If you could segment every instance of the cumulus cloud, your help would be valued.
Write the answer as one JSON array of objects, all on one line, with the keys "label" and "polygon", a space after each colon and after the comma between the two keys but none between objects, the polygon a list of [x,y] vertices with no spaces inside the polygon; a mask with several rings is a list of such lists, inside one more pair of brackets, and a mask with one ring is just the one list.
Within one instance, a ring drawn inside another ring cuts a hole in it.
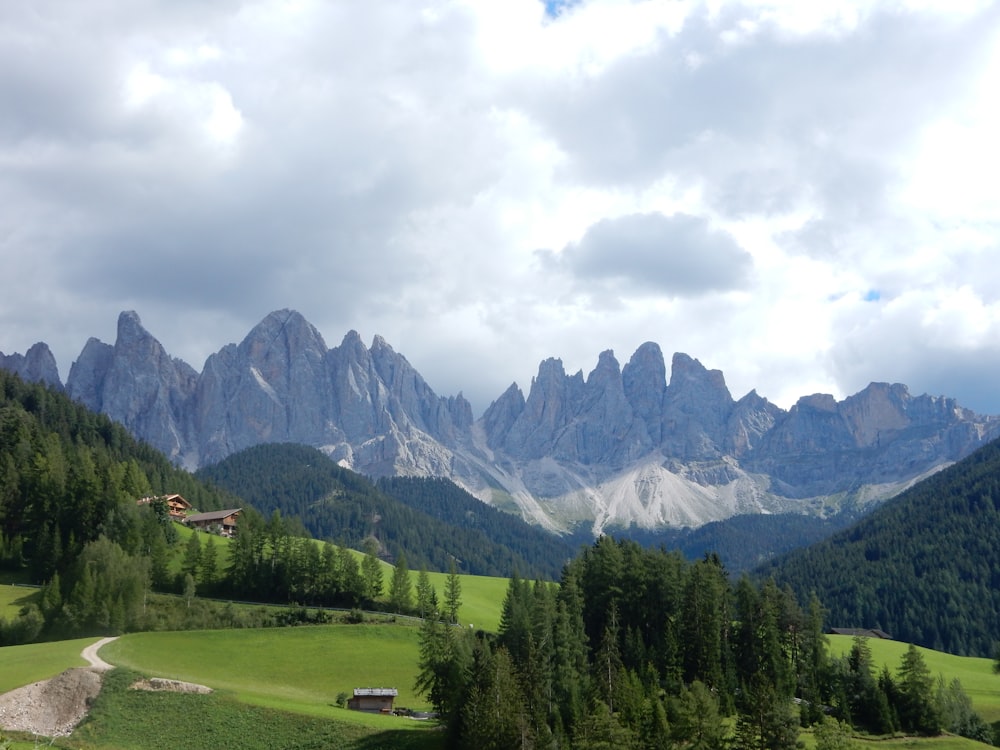
[{"label": "cumulus cloud", "polygon": [[558,256],[546,255],[548,268],[568,273],[585,285],[608,286],[619,294],[635,293],[687,297],[742,287],[747,284],[752,258],[725,232],[712,229],[704,218],[685,215],[666,216],[659,213],[644,213],[604,219],[590,226],[579,241],[566,246]]},{"label": "cumulus cloud", "polygon": [[983,373],[1000,349],[994,318],[1000,284],[992,270],[1000,222],[995,174],[1000,76],[1000,9],[978,0],[909,3],[615,0],[331,4],[312,0],[222,0],[213,3],[40,0],[0,5],[0,157],[1,350],[22,352],[39,339],[51,344],[64,375],[89,336],[113,339],[118,311],[133,308],[169,351],[196,365],[277,308],[296,307],[334,344],[352,327],[367,339],[380,333],[444,395],[464,390],[479,411],[515,380],[527,384],[542,358],[560,355],[570,369],[592,370],[598,351],[613,347],[623,362],[640,343],[651,339],[723,370],[736,394],[755,388],[785,405],[816,389],[846,393],[873,380],[910,378],[1000,413],[981,380],[944,367],[938,380],[920,379],[939,360],[962,362],[964,373]]}]

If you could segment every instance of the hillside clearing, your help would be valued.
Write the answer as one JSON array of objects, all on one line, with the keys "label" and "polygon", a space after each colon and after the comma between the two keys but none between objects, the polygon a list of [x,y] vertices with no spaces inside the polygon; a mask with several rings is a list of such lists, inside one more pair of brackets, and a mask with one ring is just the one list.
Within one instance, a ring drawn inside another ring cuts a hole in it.
[{"label": "hillside clearing", "polygon": [[[975,709],[985,721],[991,724],[1000,720],[1000,676],[993,672],[993,660],[985,658],[958,656],[918,647],[932,676],[944,675],[947,681],[958,678],[965,692],[972,701]],[[899,641],[869,638],[868,642],[876,670],[881,670],[883,665],[887,666],[891,673],[895,673],[909,644]],[[853,641],[851,636],[830,635],[829,639],[831,656],[837,657],[845,655],[850,651]]]}]

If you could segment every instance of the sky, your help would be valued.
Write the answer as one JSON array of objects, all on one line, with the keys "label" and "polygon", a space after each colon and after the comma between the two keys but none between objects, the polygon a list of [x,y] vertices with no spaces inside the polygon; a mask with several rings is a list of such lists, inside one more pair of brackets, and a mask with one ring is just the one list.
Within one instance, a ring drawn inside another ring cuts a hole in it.
[{"label": "sky", "polygon": [[207,356],[244,336],[273,309],[298,309],[334,347],[353,329],[369,344],[379,334],[443,396],[465,393],[477,416],[514,381],[526,394],[543,358],[560,357],[568,373],[589,373],[608,348],[623,366],[645,341],[658,342],[667,359],[681,351],[722,372],[735,399],[753,389],[785,409],[812,392],[846,397],[873,381],[904,382],[914,394],[946,395],[983,414],[1000,412],[1000,4],[970,0],[748,0],[744,2],[669,0],[382,0],[378,3],[318,0],[4,0],[0,10],[0,350],[11,355],[44,340],[56,356],[63,380],[90,336],[113,344],[119,312],[133,309],[168,352],[201,370]]}]

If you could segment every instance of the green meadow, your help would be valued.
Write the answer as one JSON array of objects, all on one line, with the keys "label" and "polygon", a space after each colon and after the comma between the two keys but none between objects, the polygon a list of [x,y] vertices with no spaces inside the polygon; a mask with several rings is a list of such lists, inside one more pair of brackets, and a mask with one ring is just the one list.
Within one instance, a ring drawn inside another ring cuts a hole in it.
[{"label": "green meadow", "polygon": [[0,584],[0,618],[13,619],[18,615],[22,607],[32,601],[37,600],[38,589],[26,587],[14,586],[6,584]]},{"label": "green meadow", "polygon": [[0,694],[31,683],[53,677],[68,668],[86,666],[87,662],[80,656],[83,649],[100,639],[93,637],[63,641],[0,647]]},{"label": "green meadow", "polygon": [[[943,675],[947,681],[958,678],[978,713],[989,723],[1000,721],[1000,675],[993,673],[993,659],[957,656],[924,648],[919,648],[927,667],[934,676]],[[876,669],[880,671],[884,664],[894,675],[909,644],[897,641],[869,638],[868,643]],[[849,636],[828,636],[831,655],[836,656],[846,655],[851,649],[853,638]]]},{"label": "green meadow", "polygon": [[429,704],[412,690],[419,656],[418,627],[409,625],[363,624],[265,629],[142,633],[125,635],[101,649],[102,659],[146,675],[194,682],[231,693],[245,702],[317,716],[364,716],[335,707],[338,693],[350,694],[355,687],[395,687],[399,692],[397,706],[428,710]]}]

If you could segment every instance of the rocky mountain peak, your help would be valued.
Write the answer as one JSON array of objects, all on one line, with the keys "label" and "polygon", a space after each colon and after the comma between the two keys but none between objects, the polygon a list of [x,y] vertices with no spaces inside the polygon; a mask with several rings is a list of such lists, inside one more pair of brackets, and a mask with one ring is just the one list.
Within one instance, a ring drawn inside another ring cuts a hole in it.
[{"label": "rocky mountain peak", "polygon": [[[526,396],[515,382],[476,421],[464,396],[439,398],[412,365],[377,334],[368,350],[356,331],[347,332],[339,346],[328,350],[320,333],[297,312],[286,309],[270,313],[238,344],[228,344],[207,358],[202,374],[169,356],[132,310],[120,314],[114,347],[91,338],[70,370],[67,393],[108,416],[191,469],[261,442],[297,442],[314,445],[351,468],[375,476],[398,474],[450,477],[487,500],[517,504],[525,515],[557,529],[585,522],[597,531],[616,524],[695,525],[741,513],[804,511],[879,497],[964,455],[1000,433],[1000,419],[977,416],[945,397],[912,396],[902,384],[875,383],[841,402],[827,394],[806,395],[787,413],[752,391],[735,403],[720,372],[681,352],[673,355],[668,382],[662,349],[651,341],[641,345],[622,368],[610,349],[601,353],[586,379],[582,370],[568,376],[560,358],[542,360]],[[58,379],[51,352],[39,343],[25,357],[0,355],[0,366],[28,373],[29,380]]]},{"label": "rocky mountain peak", "polygon": [[30,347],[24,355],[17,353],[6,355],[0,351],[0,368],[13,372],[26,381],[33,382],[41,382],[59,390],[63,388],[58,372],[57,363],[48,345],[43,342],[38,342]]},{"label": "rocky mountain peak", "polygon": [[637,349],[623,369],[622,374],[624,392],[636,418],[641,419],[652,444],[659,444],[662,438],[662,415],[663,403],[666,387],[666,372],[663,354],[658,344],[651,342],[645,342]]},{"label": "rocky mountain peak", "polygon": [[714,458],[721,455],[727,438],[727,425],[734,403],[720,370],[707,370],[698,360],[683,353],[675,353],[672,360],[671,377],[665,392],[662,429],[663,443],[668,454],[689,459],[701,459]]}]

